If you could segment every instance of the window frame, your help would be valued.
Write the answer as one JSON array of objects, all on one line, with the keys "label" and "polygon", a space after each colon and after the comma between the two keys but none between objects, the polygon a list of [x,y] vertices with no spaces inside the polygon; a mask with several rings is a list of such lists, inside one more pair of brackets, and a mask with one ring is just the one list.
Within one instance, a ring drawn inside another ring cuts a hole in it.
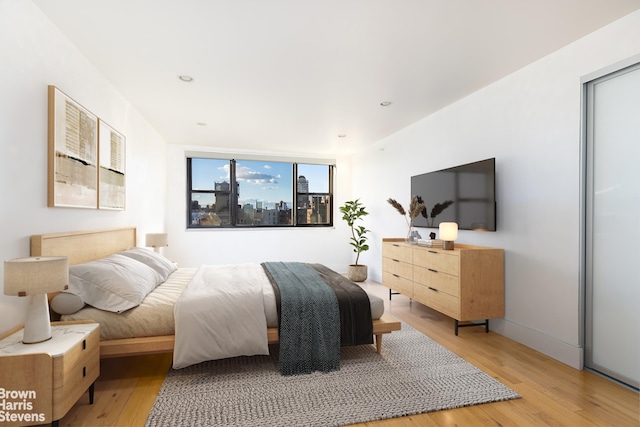
[{"label": "window frame", "polygon": [[[334,226],[334,190],[335,160],[325,159],[284,158],[273,156],[243,155],[234,156],[222,155],[215,153],[196,153],[186,152],[186,197],[187,201],[186,212],[187,229],[239,229],[282,228],[325,228]],[[238,213],[242,207],[238,205],[238,197],[239,189],[236,172],[237,162],[254,161],[288,163],[292,169],[292,180],[291,189],[292,201],[289,209],[291,213],[290,224],[271,224],[267,225],[249,224],[238,224]],[[211,194],[216,192],[215,188],[208,190],[193,189],[192,159],[207,159],[229,161],[229,184],[230,188],[229,203],[229,223],[217,225],[202,225],[193,223],[193,194]],[[298,193],[298,165],[318,165],[327,167],[328,179],[328,189],[326,193],[316,191],[312,192]],[[305,197],[324,197],[328,202],[328,221],[324,223],[303,223],[298,220],[298,198],[301,194]]]},{"label": "window frame", "polygon": [[[299,193],[297,183],[300,176],[298,170],[298,166],[302,164],[306,165],[310,163],[298,162],[293,164],[294,168],[295,185],[294,186],[294,202],[296,214],[295,217],[295,226],[300,227],[315,227],[320,226],[324,227],[329,226],[333,227],[333,206],[334,208],[333,186],[335,167],[332,165],[326,165],[328,168],[328,189],[327,193],[314,191],[314,192],[309,191],[305,193]],[[310,198],[317,196],[327,197],[329,202],[328,213],[329,211],[329,219],[328,223],[298,223],[298,202],[301,194],[302,194]]]}]

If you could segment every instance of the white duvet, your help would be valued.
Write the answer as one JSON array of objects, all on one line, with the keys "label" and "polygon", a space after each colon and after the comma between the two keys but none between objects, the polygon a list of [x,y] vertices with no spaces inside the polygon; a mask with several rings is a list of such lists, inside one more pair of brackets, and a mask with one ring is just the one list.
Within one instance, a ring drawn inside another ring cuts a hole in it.
[{"label": "white duvet", "polygon": [[204,265],[199,268],[174,307],[175,329],[175,344],[173,356],[173,368],[178,369],[205,361],[240,356],[269,354],[267,334],[267,319],[265,313],[265,299],[268,310],[275,301],[272,287],[260,264],[235,264],[233,265]]}]

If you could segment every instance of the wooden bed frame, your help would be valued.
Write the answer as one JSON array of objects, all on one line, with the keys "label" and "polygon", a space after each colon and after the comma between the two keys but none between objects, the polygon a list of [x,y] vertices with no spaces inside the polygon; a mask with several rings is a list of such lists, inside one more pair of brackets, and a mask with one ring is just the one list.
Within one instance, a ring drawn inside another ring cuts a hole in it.
[{"label": "wooden bed frame", "polygon": [[[71,265],[82,263],[101,258],[111,254],[130,249],[136,246],[136,227],[131,227],[112,229],[46,234],[31,236],[31,256],[67,256]],[[108,340],[101,341],[100,353],[102,358],[173,352],[175,339],[174,335]],[[401,323],[392,317],[385,314],[379,319],[373,321],[373,330],[375,338],[376,351],[380,353],[383,335],[401,329]],[[268,328],[268,344],[279,343],[278,328]],[[51,299],[55,294],[50,294]]]}]

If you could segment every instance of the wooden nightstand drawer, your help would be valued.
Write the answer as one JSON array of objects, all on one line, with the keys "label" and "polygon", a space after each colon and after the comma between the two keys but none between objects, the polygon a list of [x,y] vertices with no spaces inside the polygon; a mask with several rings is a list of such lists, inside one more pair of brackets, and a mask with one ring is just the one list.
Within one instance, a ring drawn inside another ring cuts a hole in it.
[{"label": "wooden nightstand drawer", "polygon": [[53,359],[54,373],[53,398],[54,405],[53,410],[54,419],[62,418],[86,391],[97,378],[99,375],[99,329],[95,329],[90,334],[75,345],[67,352],[63,355]]},{"label": "wooden nightstand drawer", "polygon": [[99,359],[99,351],[93,350],[85,364],[75,366],[67,375],[61,387],[53,389],[53,399],[54,403],[53,410],[53,418],[58,419],[62,418],[90,387],[95,381],[99,375],[100,364]]},{"label": "wooden nightstand drawer", "polygon": [[95,330],[86,337],[80,341],[71,348],[62,356],[54,358],[54,377],[53,382],[55,388],[62,384],[63,379],[68,377],[73,371],[77,370],[78,366],[85,364],[93,355],[92,353],[97,351],[99,354],[99,334],[98,330]]}]

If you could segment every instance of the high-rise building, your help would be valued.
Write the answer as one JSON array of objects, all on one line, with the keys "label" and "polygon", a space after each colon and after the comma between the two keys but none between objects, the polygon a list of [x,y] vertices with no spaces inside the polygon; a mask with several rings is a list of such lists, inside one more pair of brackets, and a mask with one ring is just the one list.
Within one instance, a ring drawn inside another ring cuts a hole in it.
[{"label": "high-rise building", "polygon": [[230,207],[230,183],[224,181],[222,182],[214,182],[215,198],[215,203],[214,212],[228,212]]},{"label": "high-rise building", "polygon": [[305,176],[299,175],[297,182],[297,190],[298,194],[297,203],[297,209],[305,209],[310,207],[308,194],[309,190],[309,183]]}]

